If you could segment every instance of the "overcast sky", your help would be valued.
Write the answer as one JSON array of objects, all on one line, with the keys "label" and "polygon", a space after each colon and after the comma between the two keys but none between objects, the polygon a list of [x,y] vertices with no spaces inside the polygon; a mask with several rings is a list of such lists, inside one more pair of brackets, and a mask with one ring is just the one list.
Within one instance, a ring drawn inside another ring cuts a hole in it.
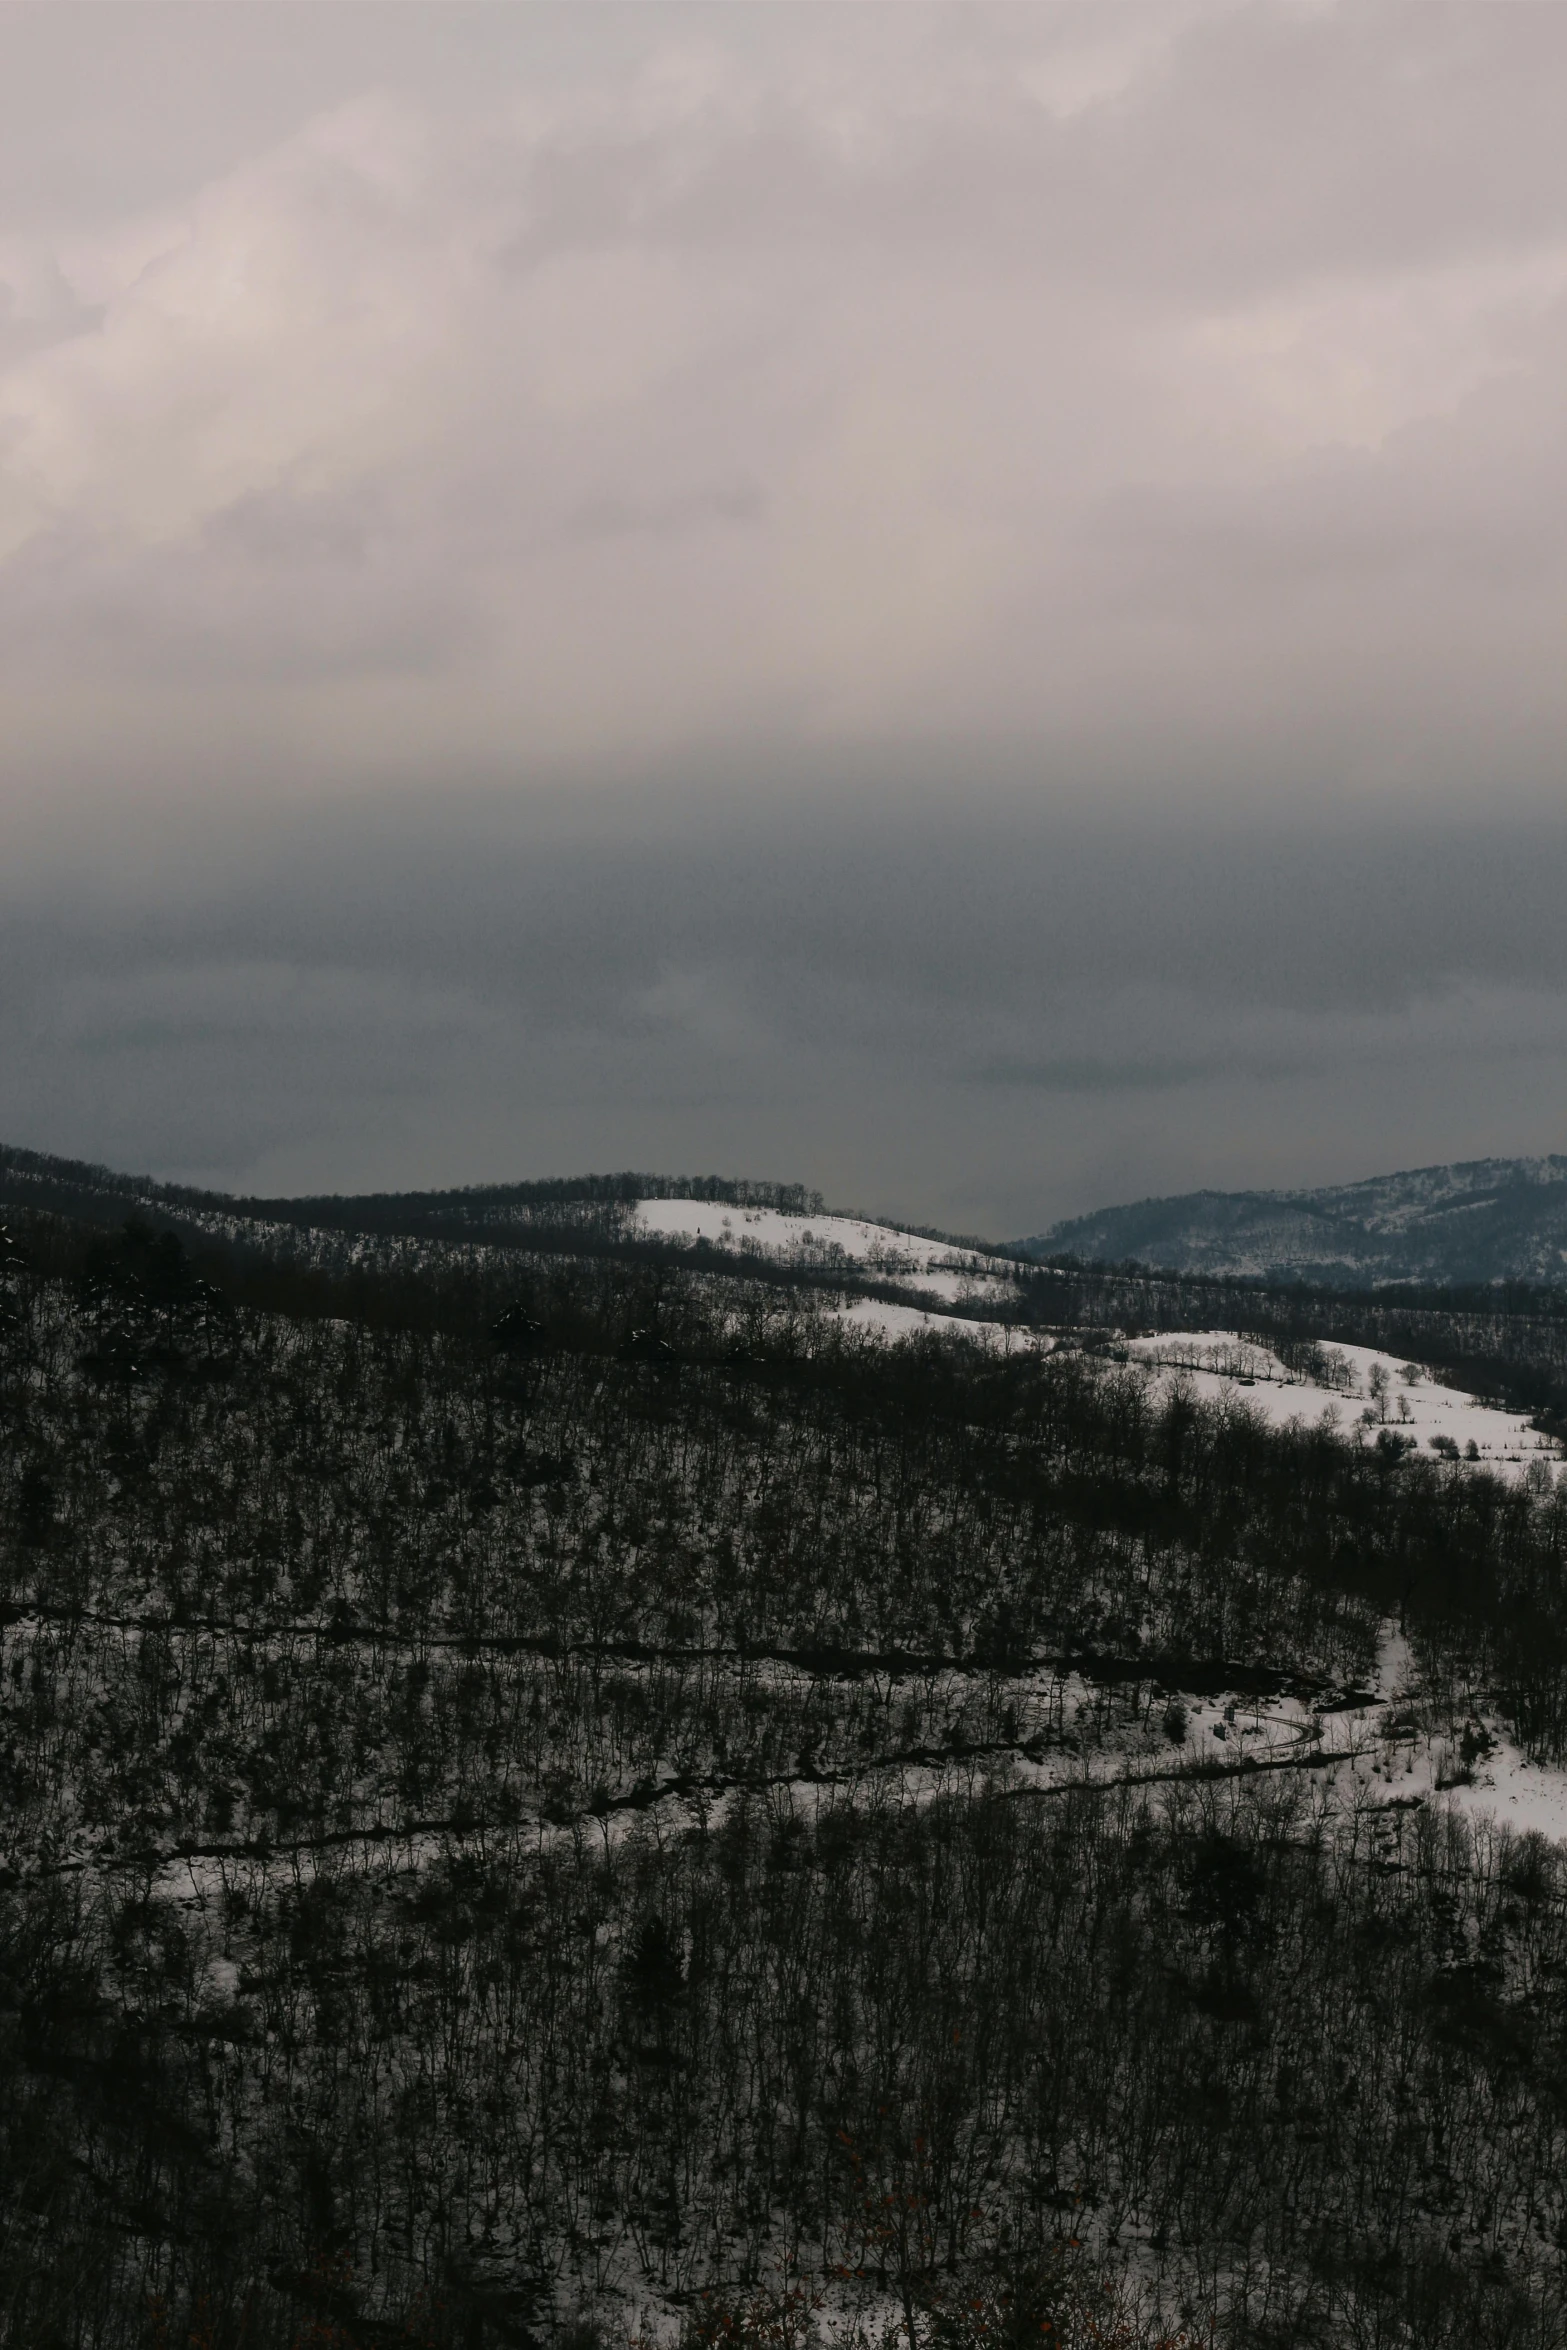
[{"label": "overcast sky", "polygon": [[1335,1180],[1443,1158],[1567,1148],[1567,11],[1558,0],[1030,0],[1029,6],[515,5],[10,0],[0,18],[0,1138],[239,1188],[385,1187],[630,1165],[799,1177],[847,1204],[1004,1234],[1161,1189]]}]

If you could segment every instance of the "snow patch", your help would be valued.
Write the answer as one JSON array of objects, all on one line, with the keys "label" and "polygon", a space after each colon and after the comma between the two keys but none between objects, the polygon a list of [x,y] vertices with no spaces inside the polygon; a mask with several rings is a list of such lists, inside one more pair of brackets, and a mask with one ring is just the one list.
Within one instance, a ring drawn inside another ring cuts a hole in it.
[{"label": "snow patch", "polygon": [[739,1256],[751,1255],[815,1270],[852,1270],[940,1296],[951,1302],[994,1295],[998,1284],[1012,1284],[1018,1270],[1010,1260],[867,1220],[836,1215],[810,1215],[689,1199],[652,1199],[633,1203],[632,1224],[648,1235],[711,1246]]},{"label": "snow patch", "polygon": [[1158,1333],[1125,1341],[1127,1359],[1142,1366],[1167,1392],[1179,1382],[1203,1400],[1244,1402],[1275,1426],[1327,1423],[1346,1435],[1374,1443],[1385,1431],[1429,1454],[1450,1451],[1510,1481],[1524,1480],[1535,1463],[1547,1478],[1557,1473],[1564,1448],[1532,1427],[1526,1418],[1441,1383],[1428,1369],[1374,1349],[1347,1344],[1317,1348],[1318,1377],[1291,1371],[1273,1351],[1232,1331]]},{"label": "snow patch", "polygon": [[952,1315],[874,1298],[853,1298],[829,1309],[834,1321],[841,1327],[893,1343],[922,1336],[955,1337],[1003,1349],[1022,1346],[1048,1351],[1056,1340],[1009,1323]]}]

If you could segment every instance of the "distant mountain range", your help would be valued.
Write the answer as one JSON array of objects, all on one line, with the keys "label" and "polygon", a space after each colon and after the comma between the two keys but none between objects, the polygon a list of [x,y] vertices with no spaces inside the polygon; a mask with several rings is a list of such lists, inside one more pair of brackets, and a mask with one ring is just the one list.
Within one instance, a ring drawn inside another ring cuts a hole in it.
[{"label": "distant mountain range", "polygon": [[1480,1283],[1515,1280],[1567,1285],[1567,1155],[1526,1159],[1487,1159],[1402,1172],[1347,1185],[1284,1191],[1198,1192],[1111,1208],[1066,1221],[1017,1245],[1036,1259],[1065,1255],[1101,1264],[1131,1261],[1174,1270],[1361,1286],[1395,1282]]}]

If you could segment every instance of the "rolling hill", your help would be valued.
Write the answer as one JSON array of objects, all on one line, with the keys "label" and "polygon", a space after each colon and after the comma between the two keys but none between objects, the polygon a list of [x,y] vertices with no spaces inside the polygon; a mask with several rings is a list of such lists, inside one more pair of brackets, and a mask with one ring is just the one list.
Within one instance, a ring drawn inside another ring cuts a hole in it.
[{"label": "rolling hill", "polygon": [[1529,1159],[1487,1159],[1401,1172],[1353,1184],[1284,1191],[1204,1191],[1110,1208],[1059,1223],[1019,1245],[1034,1258],[1066,1256],[1097,1263],[1137,1262],[1180,1271],[1359,1286],[1396,1282],[1473,1284],[1506,1281],[1567,1284],[1567,1155]]}]

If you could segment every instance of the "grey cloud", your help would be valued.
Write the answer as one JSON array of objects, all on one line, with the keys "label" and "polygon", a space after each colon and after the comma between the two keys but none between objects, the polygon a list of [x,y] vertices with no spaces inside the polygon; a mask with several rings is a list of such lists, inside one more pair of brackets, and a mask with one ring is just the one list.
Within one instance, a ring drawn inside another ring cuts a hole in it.
[{"label": "grey cloud", "polygon": [[739,481],[699,486],[655,500],[610,490],[583,501],[566,516],[563,535],[588,539],[634,535],[666,537],[714,526],[747,525],[761,520],[766,510],[764,495],[756,484]]},{"label": "grey cloud", "polygon": [[[646,65],[573,90],[500,42],[501,73],[407,84],[372,104],[338,107],[211,182],[138,272],[79,232],[47,266],[115,280],[81,365],[17,365],[8,382],[21,533],[0,580],[23,755],[76,774],[113,754],[48,698],[85,660],[169,763],[190,762],[183,694],[240,681],[312,685],[338,774],[373,772],[389,741],[413,761],[503,759],[517,739],[587,766],[793,732],[1031,736],[1063,753],[1148,799],[1194,759],[1242,797],[1278,726],[1304,707],[1347,778],[1374,772],[1390,729],[1442,789],[1447,720],[1424,728],[1410,676],[1467,694],[1476,726],[1507,724],[1534,646],[1486,626],[1499,583],[1542,606],[1557,568],[1548,481],[1567,354],[1545,321],[1567,285],[1566,182],[1542,90],[1566,46],[1549,13],[1421,5],[1362,12],[1260,5],[1139,13],[1125,85],[1060,112],[1039,97],[1039,13],[934,11],[912,67],[885,26],[847,66],[812,13],[762,61],[720,38],[688,89],[656,61],[664,16],[646,19]],[[252,789],[298,756],[283,703],[248,717]],[[229,298],[237,252],[267,294],[264,336]],[[322,99],[341,98],[341,28],[322,32]],[[1235,693],[1227,638],[1239,612],[1250,676]],[[381,705],[331,703],[374,679]],[[1386,693],[1353,649],[1377,646]]]},{"label": "grey cloud", "polygon": [[1374,9],[1265,0],[871,10],[249,8],[3,17],[0,160],[14,345],[0,346],[1,1133],[240,1184],[435,1181],[602,1163],[712,1164],[809,1177],[840,1198],[999,1231],[1165,1184],[1331,1179],[1419,1159],[1557,1146],[1567,1061],[1562,603],[1567,185],[1557,114],[1567,29],[1560,10],[1398,0]]},{"label": "grey cloud", "polygon": [[311,498],[254,494],[215,514],[194,544],[135,549],[69,525],[37,538],[0,570],[0,629],[12,661],[42,664],[54,675],[85,662],[97,673],[184,686],[209,686],[247,679],[278,681],[431,673],[473,639],[472,601],[459,579],[435,579],[408,554],[374,490]]},{"label": "grey cloud", "polygon": [[1049,1093],[1070,1095],[1165,1091],[1223,1074],[1224,1063],[1216,1058],[1176,1060],[1142,1059],[1130,1055],[1120,1058],[1048,1058],[1035,1061],[996,1059],[981,1064],[973,1074],[982,1083],[1026,1087]]},{"label": "grey cloud", "polygon": [[1558,1139],[1567,1060],[1567,951],[1558,912],[1567,878],[1567,826],[1502,836],[1469,826],[1308,834],[1191,823],[1158,837],[1037,817],[911,826],[802,808],[793,824],[689,804],[678,824],[621,807],[622,824],[570,835],[458,797],[441,812],[277,819],[239,855],[212,854],[200,896],[155,886],[134,902],[32,899],[3,926],[10,1027],[0,1086],[0,1131],[234,1185],[456,1180],[594,1162],[769,1167],[807,1176],[842,1198],[974,1229],[1020,1230],[1135,1187],[1326,1176],[1475,1147],[1543,1148]]},{"label": "grey cloud", "polygon": [[0,369],[31,354],[93,331],[103,321],[103,306],[72,303],[62,316],[57,314],[33,315],[15,305],[10,288],[0,282]]},{"label": "grey cloud", "polygon": [[594,173],[574,141],[539,151],[529,177],[537,205],[529,252],[635,225],[651,234],[745,243],[761,235],[805,243],[848,236],[866,247],[912,246],[927,257],[962,248],[1015,257],[1089,286],[1230,299],[1336,270],[1363,274],[1534,244],[1567,233],[1554,86],[1564,60],[1563,30],[1549,9],[1500,10],[1463,0],[1397,0],[1376,10],[1235,4],[1198,12],[1124,89],[1056,120],[1032,93],[1029,77],[1044,11],[993,11],[1004,36],[980,63],[979,45],[954,41],[945,105],[892,103],[877,133],[837,141],[788,101],[761,101],[739,122],[715,112],[692,123],[686,169],[670,171],[656,139],[619,142],[612,168]]}]

